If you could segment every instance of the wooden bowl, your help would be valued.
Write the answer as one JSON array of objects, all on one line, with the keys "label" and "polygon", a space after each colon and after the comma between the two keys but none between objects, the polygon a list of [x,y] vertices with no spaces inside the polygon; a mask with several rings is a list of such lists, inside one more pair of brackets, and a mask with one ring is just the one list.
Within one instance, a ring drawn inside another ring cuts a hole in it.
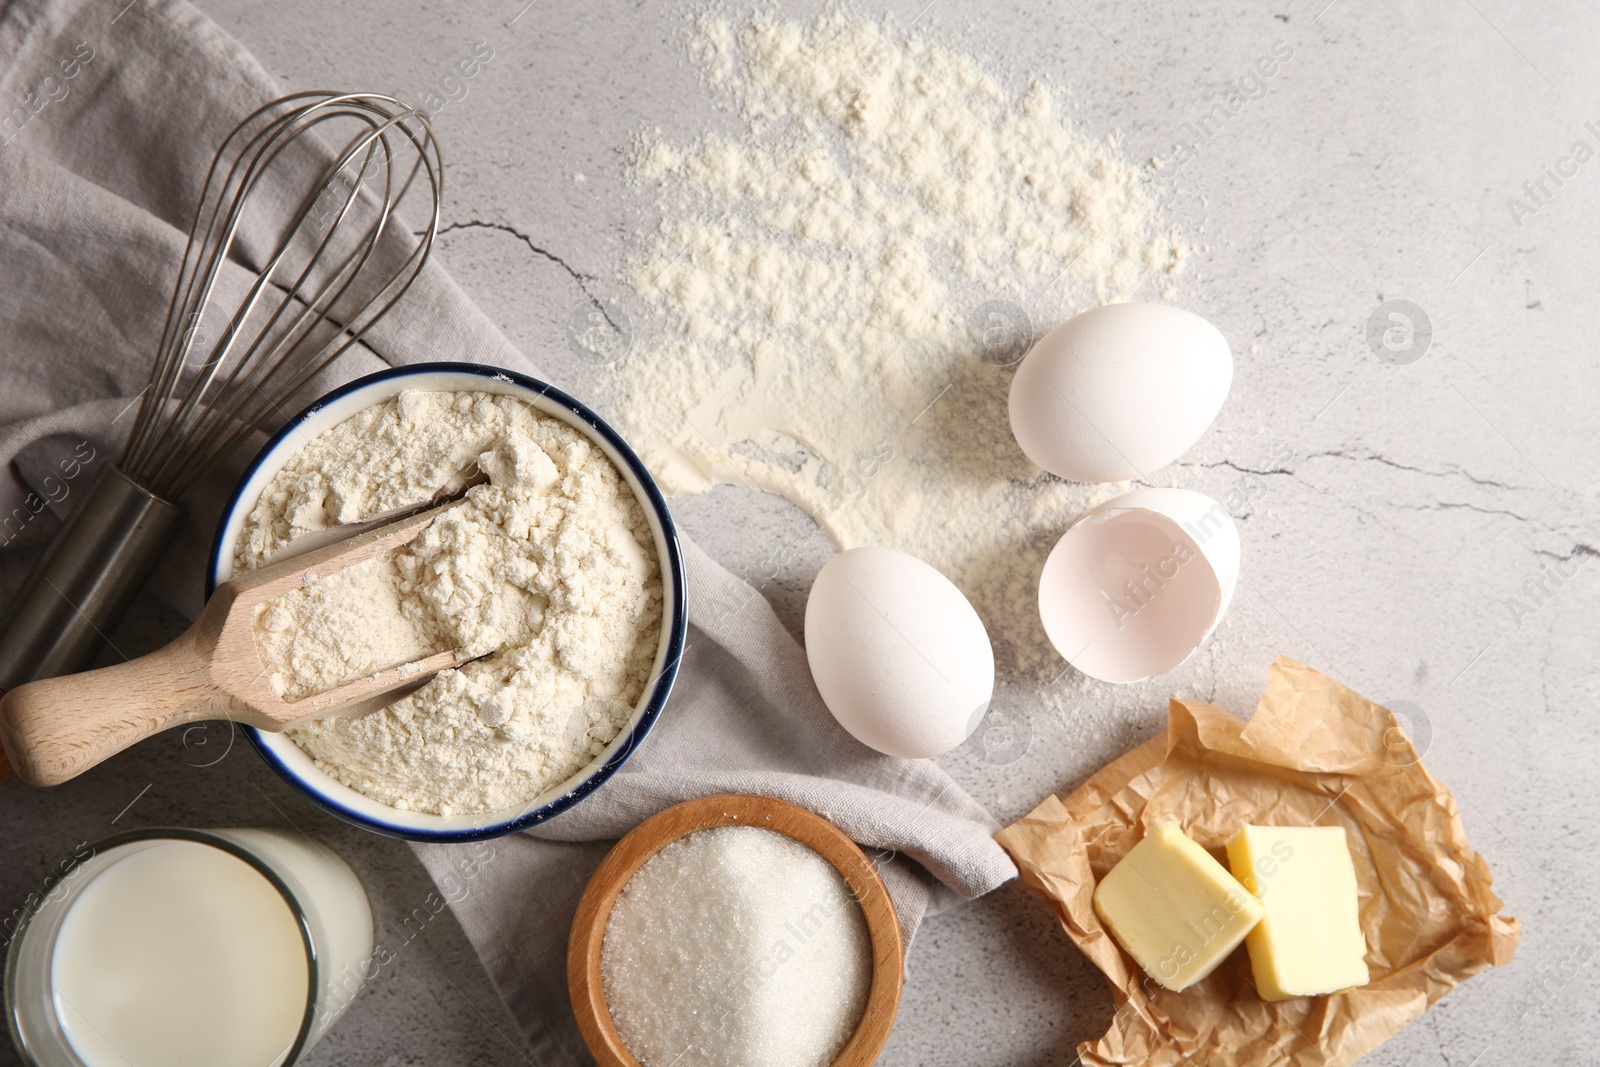
[{"label": "wooden bowl", "polygon": [[591,877],[577,910],[569,941],[567,972],[571,1001],[583,1038],[600,1067],[643,1067],[625,1045],[606,1003],[601,971],[603,939],[612,906],[633,874],[664,845],[696,831],[720,826],[747,825],[782,833],[817,851],[839,871],[861,907],[869,933],[873,959],[872,975],[862,1019],[833,1062],[834,1067],[866,1067],[875,1061],[889,1037],[897,1010],[903,981],[903,948],[897,916],[879,873],[851,839],[825,819],[787,802],[753,795],[725,794],[684,802],[667,809],[639,825],[617,843]]}]

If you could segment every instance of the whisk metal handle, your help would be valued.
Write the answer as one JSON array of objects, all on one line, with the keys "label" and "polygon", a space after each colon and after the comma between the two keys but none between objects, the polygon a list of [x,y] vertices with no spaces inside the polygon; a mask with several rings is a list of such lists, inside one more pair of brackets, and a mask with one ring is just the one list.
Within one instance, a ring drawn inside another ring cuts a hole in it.
[{"label": "whisk metal handle", "polygon": [[0,642],[0,690],[8,691],[30,680],[80,671],[91,662],[164,553],[184,516],[178,507],[138,486],[120,471],[108,464],[11,604]]}]

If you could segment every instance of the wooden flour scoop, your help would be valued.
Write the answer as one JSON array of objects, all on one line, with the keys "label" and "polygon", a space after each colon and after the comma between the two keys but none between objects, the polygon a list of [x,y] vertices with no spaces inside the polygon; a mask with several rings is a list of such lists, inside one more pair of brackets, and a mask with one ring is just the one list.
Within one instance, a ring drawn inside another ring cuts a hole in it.
[{"label": "wooden flour scoop", "polygon": [[462,503],[457,500],[272,564],[219,585],[194,625],[166,647],[123,664],[24,684],[6,694],[0,705],[0,738],[16,776],[39,787],[63,783],[140,740],[173,726],[199,720],[225,718],[269,731],[280,731],[303,720],[377,710],[395,690],[419,684],[468,658],[453,651],[439,653],[288,703],[271,688],[254,640],[254,622],[258,607],[277,597],[411,541],[445,511]]}]

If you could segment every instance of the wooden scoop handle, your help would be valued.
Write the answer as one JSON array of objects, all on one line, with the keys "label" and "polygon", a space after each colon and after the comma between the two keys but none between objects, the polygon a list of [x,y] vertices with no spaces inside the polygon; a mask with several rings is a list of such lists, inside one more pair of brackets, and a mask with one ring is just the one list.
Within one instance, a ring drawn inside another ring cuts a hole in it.
[{"label": "wooden scoop handle", "polygon": [[167,646],[145,656],[120,664],[82,673],[29,682],[8,692],[0,702],[0,738],[17,777],[38,787],[63,783],[134,743],[174,725],[211,718],[248,716],[248,709],[211,683],[207,662],[195,650],[198,623]]},{"label": "wooden scoop handle", "polygon": [[423,682],[436,673],[462,661],[454,651],[439,653],[347,683],[294,704],[286,703],[269,683],[253,638],[253,615],[260,604],[330,574],[372,558],[417,536],[443,513],[466,502],[460,498],[253,571],[218,586],[191,628],[164,649],[125,663],[88,672],[29,682],[7,693],[0,702],[0,742],[17,777],[32,784],[48,787],[68,780],[136,742],[172,726],[203,719],[227,718],[260,728],[280,730],[298,721],[338,711],[359,713],[379,706],[394,690]]}]

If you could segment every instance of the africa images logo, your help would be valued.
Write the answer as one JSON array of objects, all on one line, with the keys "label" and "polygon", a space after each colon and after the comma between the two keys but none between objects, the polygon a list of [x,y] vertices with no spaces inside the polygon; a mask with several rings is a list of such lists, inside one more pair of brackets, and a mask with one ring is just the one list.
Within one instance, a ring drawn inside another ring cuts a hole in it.
[{"label": "africa images logo", "polygon": [[1430,347],[1433,333],[1431,321],[1425,311],[1413,302],[1401,299],[1383,301],[1369,316],[1364,330],[1368,347],[1379,360],[1392,366],[1405,366],[1419,361]]}]

